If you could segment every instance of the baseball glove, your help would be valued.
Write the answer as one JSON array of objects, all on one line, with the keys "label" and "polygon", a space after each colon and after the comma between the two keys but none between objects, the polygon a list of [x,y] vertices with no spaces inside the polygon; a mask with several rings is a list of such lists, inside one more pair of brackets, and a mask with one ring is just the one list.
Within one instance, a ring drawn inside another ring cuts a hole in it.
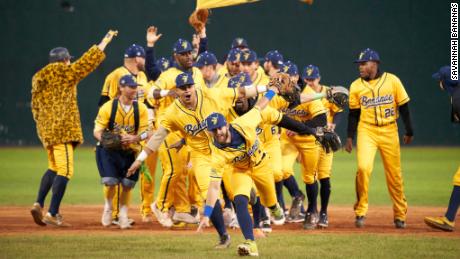
[{"label": "baseball glove", "polygon": [[107,130],[102,133],[100,143],[102,146],[104,148],[108,150],[118,150],[122,149],[121,135],[113,133],[110,131]]},{"label": "baseball glove", "polygon": [[341,142],[340,138],[335,132],[327,130],[321,127],[316,128],[316,132],[315,136],[317,140],[325,150],[326,152],[327,153],[332,152],[330,151],[335,152],[341,148]]},{"label": "baseball glove", "polygon": [[205,26],[205,25],[207,22],[209,14],[209,10],[207,9],[197,9],[190,15],[189,20],[190,25],[194,28],[197,33],[200,33],[201,31]]},{"label": "baseball glove", "polygon": [[290,79],[290,76],[286,73],[278,73],[270,77],[270,80],[268,84],[268,87],[274,87],[278,89],[278,95],[279,95],[289,102],[292,102],[298,99],[299,93],[294,82]]},{"label": "baseball glove", "polygon": [[345,87],[339,86],[332,86],[326,91],[327,96],[327,100],[332,103],[333,103],[342,109],[346,107],[348,103],[349,95],[349,91]]}]

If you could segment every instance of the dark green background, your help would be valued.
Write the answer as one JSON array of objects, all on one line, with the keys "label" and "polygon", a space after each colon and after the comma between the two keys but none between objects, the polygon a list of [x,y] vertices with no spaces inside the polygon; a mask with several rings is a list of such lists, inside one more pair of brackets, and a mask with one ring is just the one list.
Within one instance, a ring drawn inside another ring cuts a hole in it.
[{"label": "dark green background", "polygon": [[[317,0],[311,7],[294,0],[264,0],[257,3],[213,10],[207,30],[211,50],[221,57],[228,51],[232,39],[237,36],[245,37],[261,57],[269,50],[277,48],[288,58],[294,61],[301,67],[311,63],[320,66],[323,83],[348,86],[357,76],[357,68],[352,62],[361,49],[371,47],[380,53],[383,69],[399,76],[410,96],[415,132],[415,145],[460,145],[460,127],[450,123],[450,108],[447,94],[440,91],[436,82],[430,77],[439,67],[450,63],[450,1],[402,1],[391,0],[385,1],[339,1]],[[31,79],[34,73],[47,64],[47,55],[50,49],[57,46],[66,46],[74,56],[79,56],[94,43],[98,43],[108,29],[119,29],[119,35],[106,50],[107,57],[101,66],[79,84],[79,104],[86,143],[92,143],[93,121],[97,111],[97,102],[105,76],[112,70],[121,65],[124,49],[131,43],[145,44],[145,30],[148,25],[156,25],[163,35],[156,47],[157,55],[169,55],[174,41],[181,37],[190,39],[193,31],[186,20],[196,5],[194,0],[137,0],[125,1],[69,0],[76,7],[73,13],[64,12],[59,1],[4,0],[0,1],[1,47],[0,69],[1,73],[0,118],[0,145],[22,145],[39,144],[30,110]],[[343,137],[346,122],[340,128]]]}]

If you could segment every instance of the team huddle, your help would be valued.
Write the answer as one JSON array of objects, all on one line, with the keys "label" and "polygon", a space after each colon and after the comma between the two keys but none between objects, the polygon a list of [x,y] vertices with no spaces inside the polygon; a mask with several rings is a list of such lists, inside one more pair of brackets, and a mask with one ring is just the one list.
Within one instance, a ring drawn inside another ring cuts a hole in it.
[{"label": "team huddle", "polygon": [[[259,256],[255,240],[272,232],[271,226],[300,222],[305,230],[329,228],[328,209],[331,192],[331,170],[335,152],[341,147],[340,137],[333,131],[344,119],[344,109],[349,105],[348,126],[345,150],[351,153],[353,140],[357,138],[357,162],[355,220],[356,228],[364,227],[368,204],[368,186],[377,148],[382,156],[388,188],[393,204],[395,228],[406,228],[407,203],[404,194],[400,160],[400,147],[396,119],[401,116],[405,129],[404,144],[412,143],[413,135],[408,94],[398,77],[379,68],[380,56],[372,48],[361,51],[356,60],[360,76],[348,88],[323,85],[319,67],[310,64],[300,70],[293,60],[287,60],[278,50],[270,50],[261,61],[245,39],[236,37],[222,62],[209,50],[205,27],[193,37],[193,42],[179,38],[174,44],[171,57],[156,57],[154,46],[162,37],[152,25],[146,32],[146,48],[134,43],[125,50],[123,64],[108,75],[102,87],[93,134],[98,143],[95,152],[96,162],[103,186],[104,204],[101,220],[103,227],[117,225],[122,229],[133,228],[134,221],[127,216],[132,190],[139,181],[142,201],[140,211],[143,222],[151,222],[154,218],[165,228],[197,224],[199,232],[211,223],[220,237],[216,249],[225,249],[232,243],[227,228],[240,228],[246,241],[237,247],[238,254],[244,256]],[[110,31],[98,45],[93,47],[74,63],[70,63],[70,55],[66,48],[55,48],[50,53],[50,64],[38,72],[32,80],[32,109],[39,137],[48,152],[49,167],[42,178],[36,202],[30,212],[38,225],[70,226],[59,213],[59,208],[68,180],[73,176],[73,151],[83,140],[76,97],[76,85],[103,61],[105,47],[118,32]],[[158,192],[154,198],[154,176],[159,158],[162,174]],[[295,161],[300,163],[304,192],[294,176]],[[52,188],[52,197],[49,211],[43,215],[44,199]],[[288,207],[283,196],[283,188],[287,189],[292,201]]]}]

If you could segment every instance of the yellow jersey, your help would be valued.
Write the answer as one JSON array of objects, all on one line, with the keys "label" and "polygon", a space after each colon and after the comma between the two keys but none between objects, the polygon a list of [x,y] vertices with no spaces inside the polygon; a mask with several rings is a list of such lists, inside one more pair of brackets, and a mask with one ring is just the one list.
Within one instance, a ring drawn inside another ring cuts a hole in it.
[{"label": "yellow jersey", "polygon": [[368,81],[358,78],[350,85],[349,109],[361,109],[360,122],[378,126],[382,126],[395,123],[398,117],[398,107],[408,102],[410,99],[403,85],[398,77],[390,73],[385,72],[378,78]]},{"label": "yellow jersey", "polygon": [[135,78],[137,83],[141,85],[138,88],[136,99],[141,103],[143,103],[147,96],[150,86],[147,77],[145,73],[141,71],[136,75],[132,74],[126,67],[122,66],[112,71],[106,78],[102,90],[101,95],[107,96],[111,99],[118,97],[119,93],[119,81],[122,76],[130,74]]},{"label": "yellow jersey", "polygon": [[[147,106],[142,103],[138,103],[139,111],[139,126],[137,132],[135,132],[135,120],[133,104],[127,112],[125,110],[119,101],[114,119],[113,132],[117,134],[126,134],[139,135],[144,132],[148,130],[148,115]],[[100,107],[98,114],[95,121],[95,126],[94,130],[98,131],[110,128],[109,127],[109,123],[112,111],[113,101],[119,99],[114,99],[107,102]],[[140,151],[141,147],[140,143],[131,144],[124,148],[129,149],[137,152]]]},{"label": "yellow jersey", "polygon": [[229,164],[237,169],[246,170],[259,165],[263,159],[268,159],[268,158],[257,135],[256,129],[258,125],[262,123],[275,124],[281,120],[281,113],[274,109],[268,106],[262,112],[259,108],[255,107],[242,116],[237,118],[230,123],[231,126],[243,139],[239,145],[234,147],[230,146],[222,146],[217,143],[212,143],[213,169],[211,173],[211,178],[221,178],[226,165]]},{"label": "yellow jersey", "polygon": [[186,144],[191,148],[206,154],[210,154],[209,138],[207,132],[206,118],[214,112],[218,112],[224,114],[228,111],[227,107],[233,106],[237,98],[237,89],[233,88],[227,88],[223,89],[202,87],[203,88],[195,88],[197,97],[197,105],[194,111],[183,106],[181,102],[177,99],[167,108],[160,120],[160,125],[162,126],[170,132],[179,131],[181,136],[185,136]]}]

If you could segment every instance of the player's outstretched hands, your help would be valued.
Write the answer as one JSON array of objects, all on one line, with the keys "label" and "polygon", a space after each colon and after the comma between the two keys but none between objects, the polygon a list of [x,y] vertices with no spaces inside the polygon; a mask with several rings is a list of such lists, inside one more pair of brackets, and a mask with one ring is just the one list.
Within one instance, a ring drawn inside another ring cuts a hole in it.
[{"label": "player's outstretched hands", "polygon": [[153,47],[157,41],[161,38],[162,34],[158,34],[158,28],[154,26],[149,26],[147,29],[146,38],[148,48],[149,47]]},{"label": "player's outstretched hands", "polygon": [[118,35],[118,31],[116,30],[109,30],[100,43],[99,42],[98,48],[102,51],[104,51],[105,47],[110,43],[113,38],[114,37]]},{"label": "player's outstretched hands", "polygon": [[346,145],[345,144],[345,149],[348,153],[352,153],[351,152],[353,148],[353,143],[352,138],[347,138]]},{"label": "player's outstretched hands", "polygon": [[130,177],[132,175],[141,167],[142,163],[141,161],[137,160],[135,160],[130,167],[127,172],[126,177]]},{"label": "player's outstretched hands", "polygon": [[199,233],[203,232],[204,228],[208,227],[210,226],[209,221],[209,217],[203,216],[201,219],[201,220],[197,229],[198,234]]}]

